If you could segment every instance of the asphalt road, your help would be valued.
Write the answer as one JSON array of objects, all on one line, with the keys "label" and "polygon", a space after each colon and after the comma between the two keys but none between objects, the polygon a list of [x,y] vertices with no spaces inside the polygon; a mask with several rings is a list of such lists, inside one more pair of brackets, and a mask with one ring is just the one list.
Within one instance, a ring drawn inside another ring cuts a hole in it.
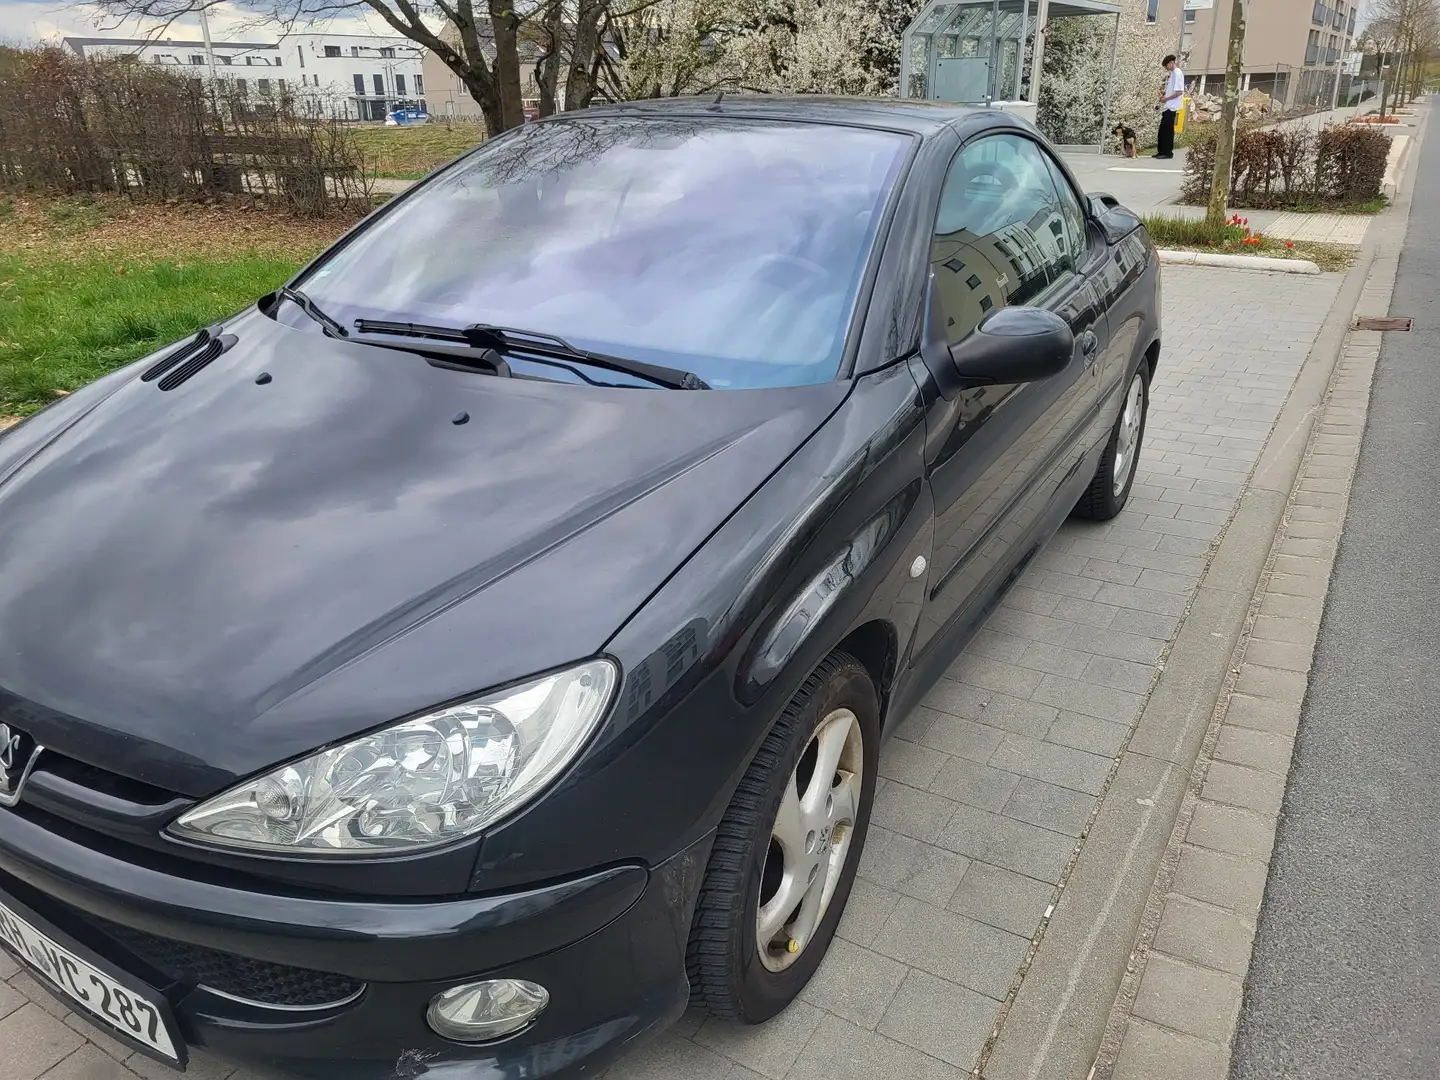
[{"label": "asphalt road", "polygon": [[1373,389],[1369,419],[1304,707],[1233,1057],[1232,1080],[1432,1079],[1440,1076],[1440,661],[1440,265],[1440,136],[1423,146],[1406,244],[1401,257],[1391,313],[1415,317],[1414,333],[1386,335]]}]

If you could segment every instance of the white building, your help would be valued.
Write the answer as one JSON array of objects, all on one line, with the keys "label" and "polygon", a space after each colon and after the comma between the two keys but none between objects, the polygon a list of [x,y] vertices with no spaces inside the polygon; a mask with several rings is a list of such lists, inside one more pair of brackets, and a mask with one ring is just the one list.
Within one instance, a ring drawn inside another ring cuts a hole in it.
[{"label": "white building", "polygon": [[78,55],[134,55],[143,63],[180,66],[203,78],[211,75],[212,57],[215,77],[230,81],[246,96],[263,99],[291,92],[303,94],[320,102],[325,111],[337,117],[361,120],[380,120],[401,102],[424,102],[423,48],[403,37],[296,32],[273,42],[213,40],[208,50],[203,41],[173,38],[66,37],[61,44]]}]

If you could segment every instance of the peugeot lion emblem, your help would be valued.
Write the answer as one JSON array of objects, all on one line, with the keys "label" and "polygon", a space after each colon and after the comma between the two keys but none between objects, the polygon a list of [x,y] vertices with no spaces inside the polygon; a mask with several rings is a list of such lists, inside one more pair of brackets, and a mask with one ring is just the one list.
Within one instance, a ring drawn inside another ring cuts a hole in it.
[{"label": "peugeot lion emblem", "polygon": [[0,806],[14,805],[39,749],[26,735],[12,728],[6,723],[0,722]]}]

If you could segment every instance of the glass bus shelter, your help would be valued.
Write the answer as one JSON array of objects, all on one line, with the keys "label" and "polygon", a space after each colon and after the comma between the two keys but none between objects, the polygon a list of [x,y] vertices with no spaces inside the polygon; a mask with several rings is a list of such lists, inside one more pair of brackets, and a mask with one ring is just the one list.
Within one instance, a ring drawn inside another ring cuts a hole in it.
[{"label": "glass bus shelter", "polygon": [[1032,108],[1018,108],[1035,120],[1033,106],[1039,102],[1045,34],[1036,34],[1036,27],[1048,27],[1061,18],[1108,16],[1113,19],[1101,127],[1102,137],[1108,123],[1121,6],[1102,0],[929,0],[905,31],[902,43],[901,97],[988,106],[1010,106],[1027,101]]}]

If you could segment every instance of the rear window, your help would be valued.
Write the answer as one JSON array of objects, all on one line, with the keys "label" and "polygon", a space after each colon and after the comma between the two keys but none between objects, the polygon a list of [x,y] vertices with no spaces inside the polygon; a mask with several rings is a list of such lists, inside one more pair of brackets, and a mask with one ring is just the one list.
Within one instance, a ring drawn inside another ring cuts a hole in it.
[{"label": "rear window", "polygon": [[[716,389],[821,383],[834,377],[879,219],[911,139],[891,132],[763,120],[583,116],[526,126],[491,143],[415,191],[314,270],[301,285],[321,307],[346,324],[359,317],[451,324],[489,323],[557,335],[582,348],[692,370]],[[535,367],[534,373],[554,376],[556,369]]]}]

